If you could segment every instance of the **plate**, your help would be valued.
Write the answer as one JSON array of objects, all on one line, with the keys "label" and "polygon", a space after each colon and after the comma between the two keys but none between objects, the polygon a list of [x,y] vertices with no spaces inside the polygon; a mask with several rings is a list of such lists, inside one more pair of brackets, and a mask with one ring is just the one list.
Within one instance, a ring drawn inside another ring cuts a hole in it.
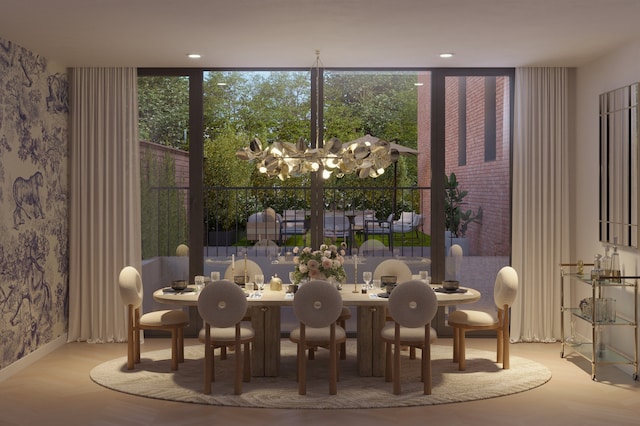
[{"label": "plate", "polygon": [[163,293],[173,293],[177,294],[190,292],[194,292],[196,290],[193,288],[189,288],[189,287],[183,290],[174,290],[173,288],[169,287],[163,289]]},{"label": "plate", "polygon": [[433,291],[437,292],[449,294],[460,293],[466,293],[467,291],[466,289],[460,288],[453,290],[447,290],[443,288],[437,288]]}]

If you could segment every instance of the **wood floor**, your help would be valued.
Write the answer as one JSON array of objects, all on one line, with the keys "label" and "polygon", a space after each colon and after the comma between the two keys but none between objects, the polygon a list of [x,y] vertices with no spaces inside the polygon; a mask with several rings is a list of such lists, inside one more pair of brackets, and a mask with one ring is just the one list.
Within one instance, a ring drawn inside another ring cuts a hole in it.
[{"label": "wood floor", "polygon": [[[106,389],[93,383],[89,377],[89,371],[97,364],[126,354],[126,344],[102,344],[70,343],[54,351],[32,365],[0,383],[0,425],[215,425],[328,425],[370,426],[395,424],[410,425],[545,425],[637,425],[640,421],[640,383],[633,381],[630,375],[614,367],[603,367],[599,382],[591,381],[588,364],[579,358],[560,359],[560,344],[515,344],[511,346],[512,354],[537,361],[547,366],[553,373],[551,381],[540,388],[510,396],[472,402],[407,408],[354,410],[294,410],[229,408],[163,401],[128,395]],[[142,352],[169,347],[169,341],[165,339],[146,339]],[[469,347],[492,350],[495,339],[467,339]],[[450,340],[442,339],[437,344],[451,344]]]}]

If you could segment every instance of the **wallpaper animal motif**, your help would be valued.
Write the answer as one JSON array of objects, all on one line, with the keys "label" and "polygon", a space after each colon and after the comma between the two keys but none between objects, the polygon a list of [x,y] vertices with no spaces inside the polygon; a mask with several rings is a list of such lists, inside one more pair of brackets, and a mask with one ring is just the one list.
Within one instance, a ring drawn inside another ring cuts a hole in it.
[{"label": "wallpaper animal motif", "polygon": [[57,71],[42,57],[0,37],[0,369],[9,365],[63,334],[67,330],[68,312],[68,175],[69,151],[68,136],[69,89],[66,74]]}]

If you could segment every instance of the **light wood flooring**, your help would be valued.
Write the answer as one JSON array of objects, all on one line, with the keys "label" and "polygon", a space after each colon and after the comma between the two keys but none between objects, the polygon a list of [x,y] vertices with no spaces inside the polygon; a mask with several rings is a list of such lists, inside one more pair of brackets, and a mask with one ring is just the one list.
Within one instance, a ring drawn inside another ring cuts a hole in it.
[{"label": "light wood flooring", "polygon": [[[470,402],[432,406],[387,409],[343,410],[295,410],[227,408],[163,401],[128,395],[106,389],[93,383],[89,377],[89,371],[96,365],[104,361],[126,355],[126,344],[102,344],[70,343],[60,348],[0,383],[0,425],[244,425],[276,425],[280,426],[301,425],[416,425],[559,425],[636,425],[640,423],[640,383],[633,381],[631,375],[611,366],[603,367],[599,382],[591,381],[589,364],[580,358],[560,359],[560,344],[511,344],[512,354],[537,361],[547,366],[552,372],[553,376],[550,382],[537,389],[505,397]],[[169,347],[168,339],[155,338],[146,340],[142,352]],[[469,347],[491,350],[496,342],[492,339],[470,338],[468,342]],[[451,344],[450,340],[440,339],[438,344]],[[195,340],[186,344],[196,344]]]}]

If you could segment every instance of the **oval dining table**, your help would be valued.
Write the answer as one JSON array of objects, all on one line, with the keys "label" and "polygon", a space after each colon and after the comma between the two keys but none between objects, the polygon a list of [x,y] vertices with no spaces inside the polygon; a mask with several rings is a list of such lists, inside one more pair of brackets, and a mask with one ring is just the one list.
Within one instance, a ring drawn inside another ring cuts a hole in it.
[{"label": "oval dining table", "polygon": [[[248,306],[247,311],[256,332],[252,354],[252,376],[278,376],[280,364],[280,346],[281,332],[280,307],[292,305],[294,294],[282,291],[271,291],[267,283],[263,292],[247,291]],[[384,344],[379,333],[386,323],[386,307],[388,299],[370,291],[364,294],[359,291],[352,291],[357,287],[353,284],[345,284],[340,292],[345,306],[357,308],[357,328],[356,332],[358,369],[361,376],[384,376]],[[198,295],[190,285],[187,292],[173,292],[164,287],[153,292],[153,299],[159,303],[177,306],[197,306]],[[440,291],[441,285],[431,284],[436,292],[439,307],[471,303],[480,299],[481,295],[479,291],[468,287],[459,287],[465,292],[445,293]]]}]

